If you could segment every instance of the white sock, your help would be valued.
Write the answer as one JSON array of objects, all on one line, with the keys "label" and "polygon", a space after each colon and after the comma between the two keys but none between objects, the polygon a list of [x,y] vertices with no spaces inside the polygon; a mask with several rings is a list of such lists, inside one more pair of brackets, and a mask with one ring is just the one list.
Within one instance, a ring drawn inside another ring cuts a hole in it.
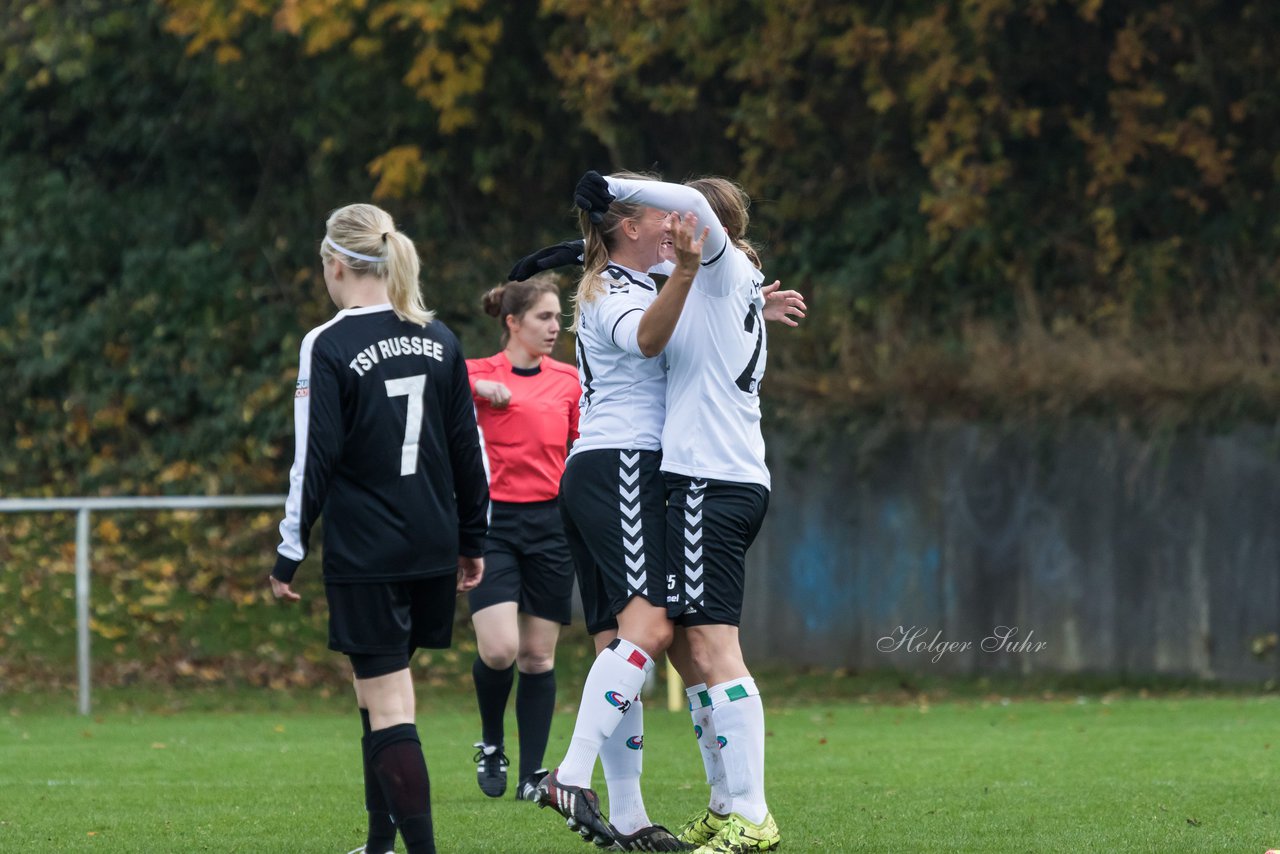
[{"label": "white sock", "polygon": [[723,738],[721,750],[729,791],[733,800],[733,811],[753,823],[760,824],[768,813],[764,790],[764,717],[762,703],[754,680],[750,676],[713,686],[709,691],[712,699],[713,719],[718,737]]},{"label": "white sock", "polygon": [[640,698],[636,697],[616,728],[600,749],[600,759],[608,791],[608,819],[620,833],[629,835],[652,824],[646,812],[640,785],[643,763],[643,704]]},{"label": "white sock", "polygon": [[590,787],[594,766],[602,745],[618,725],[640,691],[647,673],[655,665],[650,657],[630,642],[618,638],[599,654],[592,666],[585,682],[574,730],[568,750],[558,769],[557,779],[568,785]]},{"label": "white sock", "polygon": [[729,793],[712,711],[711,697],[705,683],[699,683],[686,689],[691,715],[710,791],[708,808],[722,816],[732,811],[732,798]]}]

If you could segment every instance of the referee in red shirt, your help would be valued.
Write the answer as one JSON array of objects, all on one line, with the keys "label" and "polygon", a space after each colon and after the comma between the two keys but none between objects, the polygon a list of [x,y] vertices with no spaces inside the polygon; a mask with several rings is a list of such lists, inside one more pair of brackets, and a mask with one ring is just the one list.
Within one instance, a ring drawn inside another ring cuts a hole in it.
[{"label": "referee in red shirt", "polygon": [[519,738],[519,781],[516,799],[533,800],[536,786],[546,772],[542,765],[555,703],[554,657],[561,626],[570,623],[573,566],[556,501],[569,445],[578,437],[580,387],[576,368],[549,357],[560,329],[561,308],[555,279],[547,275],[495,287],[484,296],[484,310],[503,324],[503,350],[490,358],[466,360],[489,470],[492,520],[483,546],[486,570],[482,583],[468,594],[479,648],[473,671],[482,728],[482,741],[475,744],[478,784],[487,797],[500,798],[506,790],[508,761],[504,746],[504,716],[517,669],[516,715]]}]

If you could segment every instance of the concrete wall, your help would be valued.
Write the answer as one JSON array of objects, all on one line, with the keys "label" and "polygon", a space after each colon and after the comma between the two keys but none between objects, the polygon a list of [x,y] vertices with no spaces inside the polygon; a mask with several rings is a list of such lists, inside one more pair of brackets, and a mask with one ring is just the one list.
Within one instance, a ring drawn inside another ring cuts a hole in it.
[{"label": "concrete wall", "polygon": [[[797,448],[778,436],[769,445],[774,484],[768,519],[749,557],[743,641],[749,660],[950,673],[1059,671],[1138,675],[1175,674],[1235,681],[1280,678],[1277,651],[1254,655],[1253,643],[1280,628],[1280,432],[1248,427],[1229,434],[1153,438],[1082,424],[1056,427],[937,426],[868,441]],[[1000,641],[1000,626],[1018,630]]]}]

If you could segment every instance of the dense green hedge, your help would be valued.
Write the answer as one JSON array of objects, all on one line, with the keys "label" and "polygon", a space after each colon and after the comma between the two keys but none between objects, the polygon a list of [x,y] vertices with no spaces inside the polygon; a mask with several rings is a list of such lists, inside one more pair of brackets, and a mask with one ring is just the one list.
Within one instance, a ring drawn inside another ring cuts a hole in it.
[{"label": "dense green hedge", "polygon": [[[775,335],[772,391],[838,407],[986,415],[1057,395],[1073,405],[1141,408],[1148,393],[1199,407],[1234,389],[1223,409],[1267,417],[1277,402],[1267,376],[1249,373],[1275,349],[1268,329],[1240,327],[1239,317],[1274,310],[1280,226],[1276,187],[1280,9],[1269,3],[966,0],[865,6],[847,3],[543,2],[268,4],[242,0],[39,2],[9,4],[0,81],[0,348],[7,380],[0,395],[0,470],[5,494],[279,490],[288,461],[290,383],[301,333],[329,313],[314,260],[323,217],[335,205],[377,196],[421,245],[428,298],[476,352],[496,344],[475,300],[523,250],[572,232],[567,194],[583,167],[657,168],[674,179],[705,171],[738,176],[756,199],[756,231],[771,270],[810,294],[815,312],[806,330]],[[1115,352],[1083,353],[1085,340],[1107,342],[1149,369],[1109,380],[1088,374],[1116,366]],[[1160,354],[1187,346],[1223,372],[1188,382],[1188,366]]]}]

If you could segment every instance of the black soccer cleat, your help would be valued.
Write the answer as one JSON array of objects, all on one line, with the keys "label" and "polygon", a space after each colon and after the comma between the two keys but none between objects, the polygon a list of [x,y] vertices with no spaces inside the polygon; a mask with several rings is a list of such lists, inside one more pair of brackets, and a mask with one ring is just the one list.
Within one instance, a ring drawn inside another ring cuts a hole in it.
[{"label": "black soccer cleat", "polygon": [[540,769],[521,779],[517,787],[515,796],[517,800],[535,802],[537,801],[537,786],[548,773],[547,769]]},{"label": "black soccer cleat", "polygon": [[660,825],[651,825],[628,835],[615,833],[615,841],[610,850],[627,851],[662,852],[692,851],[694,846],[682,841],[668,830]]},{"label": "black soccer cleat", "polygon": [[479,742],[474,745],[477,749],[474,759],[477,765],[477,780],[482,793],[491,798],[500,798],[506,791],[509,762],[501,746],[492,746]]},{"label": "black soccer cleat", "polygon": [[585,839],[600,847],[612,846],[618,837],[616,831],[604,817],[600,809],[598,795],[589,788],[568,785],[558,782],[558,769],[544,776],[536,787],[536,801],[541,808],[551,807],[566,819],[566,825]]}]

